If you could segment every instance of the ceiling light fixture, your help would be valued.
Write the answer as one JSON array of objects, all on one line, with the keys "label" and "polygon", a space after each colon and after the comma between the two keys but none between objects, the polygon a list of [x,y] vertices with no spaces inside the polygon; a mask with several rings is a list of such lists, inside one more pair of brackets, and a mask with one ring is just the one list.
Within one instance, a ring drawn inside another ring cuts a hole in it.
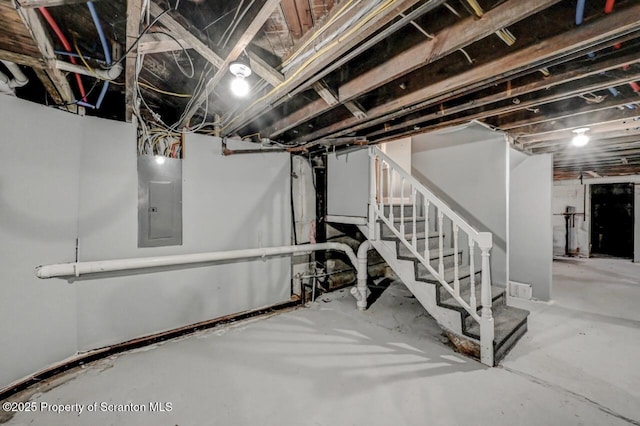
[{"label": "ceiling light fixture", "polygon": [[237,60],[232,62],[229,66],[229,70],[235,77],[231,83],[231,90],[234,95],[238,97],[244,97],[249,94],[250,88],[248,83],[245,79],[250,76],[252,72],[248,61],[244,55],[241,55]]},{"label": "ceiling light fixture", "polygon": [[575,134],[572,140],[572,145],[576,146],[577,147],[582,147],[588,144],[590,140],[590,137],[585,133],[591,129],[587,128],[579,128],[579,129],[572,130]]},{"label": "ceiling light fixture", "polygon": [[155,156],[155,160],[157,164],[161,165],[165,163],[165,157],[163,156]]}]

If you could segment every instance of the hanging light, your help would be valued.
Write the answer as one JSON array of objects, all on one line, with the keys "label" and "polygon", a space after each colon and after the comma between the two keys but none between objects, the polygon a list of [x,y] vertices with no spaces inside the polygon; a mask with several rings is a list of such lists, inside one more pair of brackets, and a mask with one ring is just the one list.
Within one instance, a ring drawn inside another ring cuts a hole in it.
[{"label": "hanging light", "polygon": [[229,71],[235,76],[231,83],[231,90],[234,95],[238,97],[244,97],[248,95],[250,90],[249,84],[245,79],[251,75],[252,73],[248,60],[243,54],[237,60],[232,62],[229,66]]},{"label": "hanging light", "polygon": [[572,130],[575,134],[573,138],[572,139],[572,145],[576,146],[577,147],[582,147],[588,144],[590,140],[590,137],[585,133],[591,129],[587,128],[579,128],[579,129]]}]

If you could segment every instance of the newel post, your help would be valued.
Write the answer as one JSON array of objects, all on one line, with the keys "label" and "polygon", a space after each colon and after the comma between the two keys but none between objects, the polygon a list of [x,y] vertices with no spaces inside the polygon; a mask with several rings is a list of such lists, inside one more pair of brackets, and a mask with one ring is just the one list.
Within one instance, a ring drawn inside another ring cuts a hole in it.
[{"label": "newel post", "polygon": [[370,180],[369,196],[368,217],[368,227],[369,231],[368,240],[375,240],[376,236],[376,224],[377,220],[376,213],[376,159],[375,150],[374,146],[369,148],[370,166],[369,170]]},{"label": "newel post", "polygon": [[493,366],[494,362],[493,344],[494,338],[494,321],[492,311],[491,279],[490,266],[490,251],[492,247],[492,233],[480,233],[480,237],[478,240],[478,244],[481,251],[482,268],[481,289],[481,302],[482,304],[480,330],[481,344],[481,362],[486,365]]}]

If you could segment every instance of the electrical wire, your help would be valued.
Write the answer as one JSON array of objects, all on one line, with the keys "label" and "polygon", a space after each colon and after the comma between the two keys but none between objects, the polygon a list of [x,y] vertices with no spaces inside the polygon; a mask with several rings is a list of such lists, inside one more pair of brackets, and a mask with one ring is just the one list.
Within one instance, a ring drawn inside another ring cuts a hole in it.
[{"label": "electrical wire", "polygon": [[[283,87],[287,82],[292,80],[309,66],[313,62],[319,57],[325,54],[329,50],[341,43],[344,39],[349,37],[365,25],[378,14],[391,7],[395,0],[387,0],[358,22],[358,24],[332,42],[328,44],[318,51],[304,62],[293,74],[284,81],[275,86],[270,92],[256,100],[245,109],[248,110],[263,101]],[[223,131],[236,121],[241,116],[238,115],[225,125],[222,129]]]}]

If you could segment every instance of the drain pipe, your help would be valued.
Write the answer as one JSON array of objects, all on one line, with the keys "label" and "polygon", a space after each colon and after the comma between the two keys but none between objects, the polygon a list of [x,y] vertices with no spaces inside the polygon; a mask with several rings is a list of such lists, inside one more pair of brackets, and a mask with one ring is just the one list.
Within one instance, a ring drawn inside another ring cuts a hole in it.
[{"label": "drain pipe", "polygon": [[[139,258],[58,264],[38,266],[35,271],[36,276],[41,279],[58,277],[59,278],[72,278],[87,274],[123,271],[151,268],[193,264],[253,258],[260,258],[297,253],[307,253],[324,250],[334,250],[344,252],[349,258],[354,267],[359,270],[358,260],[352,249],[348,245],[343,243],[329,242],[325,243],[249,249],[219,252]],[[365,278],[366,276],[366,258],[365,260]]]},{"label": "drain pipe", "polygon": [[358,309],[362,311],[367,308],[367,300],[370,293],[367,284],[368,269],[367,266],[367,254],[369,250],[373,248],[370,241],[366,240],[359,246],[357,254],[357,285],[350,290],[350,293],[355,297],[357,302],[356,304]]},{"label": "drain pipe", "polygon": [[2,62],[13,76],[13,79],[7,81],[7,85],[11,88],[22,87],[26,85],[29,81],[29,80],[22,71],[18,65],[10,61],[2,60]]}]

